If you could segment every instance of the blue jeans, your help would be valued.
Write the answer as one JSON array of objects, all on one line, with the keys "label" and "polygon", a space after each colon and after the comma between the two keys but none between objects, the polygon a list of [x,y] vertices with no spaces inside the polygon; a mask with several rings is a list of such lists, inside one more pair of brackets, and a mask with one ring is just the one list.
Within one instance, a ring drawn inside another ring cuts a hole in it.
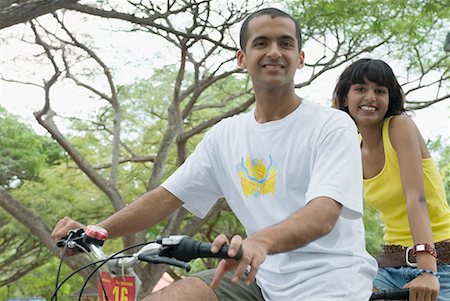
[{"label": "blue jeans", "polygon": [[[416,268],[410,267],[401,267],[397,268],[389,267],[379,268],[379,269],[374,281],[373,286],[378,289],[382,290],[402,288],[405,284],[413,280],[417,276]],[[450,300],[450,265],[438,265],[438,273],[440,276],[439,283],[440,281],[440,289],[438,299],[438,301],[446,301]]]}]

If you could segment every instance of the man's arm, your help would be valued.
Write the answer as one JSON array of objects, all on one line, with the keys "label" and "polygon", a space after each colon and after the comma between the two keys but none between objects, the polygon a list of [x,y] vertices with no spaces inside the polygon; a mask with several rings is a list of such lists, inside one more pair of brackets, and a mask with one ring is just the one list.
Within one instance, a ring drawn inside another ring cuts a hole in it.
[{"label": "man's arm", "polygon": [[251,240],[259,243],[267,250],[267,254],[286,252],[303,246],[327,234],[333,229],[340,214],[342,205],[334,200],[327,197],[319,197],[309,202],[305,207],[295,212],[288,218],[281,222],[257,232],[250,236]]},{"label": "man's arm", "polygon": [[[182,201],[177,198],[172,194],[162,187],[159,187],[146,193],[130,204],[121,210],[117,212],[98,224],[100,226],[104,228],[108,231],[109,237],[119,237],[128,234],[139,232],[155,225],[168,216],[182,205]],[[52,239],[59,240],[66,236],[69,230],[85,227],[78,222],[66,216],[56,225],[52,233]]]},{"label": "man's arm", "polygon": [[[237,265],[232,261],[221,261],[211,286],[216,287],[226,271],[236,268],[232,281],[237,282],[246,270],[247,266],[251,267],[250,273],[245,281],[249,284],[253,281],[260,265],[264,262],[267,254],[272,254],[290,251],[303,246],[329,233],[334,227],[342,209],[342,205],[334,200],[327,197],[318,197],[309,202],[306,206],[293,213],[290,217],[280,222],[255,233],[243,240],[238,236],[233,237],[230,243],[229,255],[234,256],[237,250],[242,246],[243,250],[243,257]],[[213,251],[218,250],[222,244],[227,243],[226,237],[221,235],[213,242]]]}]

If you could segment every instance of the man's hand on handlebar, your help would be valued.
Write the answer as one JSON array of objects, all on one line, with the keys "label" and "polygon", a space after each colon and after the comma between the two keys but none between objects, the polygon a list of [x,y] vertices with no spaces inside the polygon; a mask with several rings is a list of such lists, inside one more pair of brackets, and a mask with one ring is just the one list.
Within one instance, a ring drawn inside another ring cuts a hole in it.
[{"label": "man's hand on handlebar", "polygon": [[[68,234],[70,230],[84,229],[85,227],[84,225],[68,217],[65,217],[59,221],[58,222],[52,232],[51,235],[54,241],[58,241],[66,237],[67,237]],[[66,252],[66,256],[71,256],[77,254],[76,250],[71,249],[67,249]]]},{"label": "man's hand on handlebar", "polygon": [[213,281],[211,283],[211,288],[217,288],[226,271],[235,270],[232,280],[233,283],[237,283],[244,274],[248,266],[250,269],[248,276],[244,280],[246,285],[250,285],[255,279],[255,277],[261,263],[265,260],[267,253],[264,246],[251,237],[249,237],[243,240],[241,236],[237,235],[232,238],[230,242],[225,235],[221,234],[214,241],[212,247],[212,252],[217,252],[223,244],[230,244],[228,254],[230,257],[235,256],[237,251],[242,247],[243,254],[240,261],[225,259],[221,260],[215,273]]}]

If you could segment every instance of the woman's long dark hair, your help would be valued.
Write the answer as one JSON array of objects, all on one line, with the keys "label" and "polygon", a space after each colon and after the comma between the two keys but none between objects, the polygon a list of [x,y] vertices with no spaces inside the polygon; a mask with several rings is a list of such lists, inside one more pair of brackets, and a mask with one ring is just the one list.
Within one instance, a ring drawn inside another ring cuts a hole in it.
[{"label": "woman's long dark hair", "polygon": [[389,105],[385,117],[403,114],[408,111],[404,108],[405,98],[403,90],[397,80],[390,66],[381,60],[365,58],[367,59],[360,59],[349,65],[340,76],[337,84],[333,92],[332,105],[335,108],[348,112],[348,108],[345,104],[347,95],[351,85],[356,84],[365,84],[366,80],[388,88],[389,92]]}]

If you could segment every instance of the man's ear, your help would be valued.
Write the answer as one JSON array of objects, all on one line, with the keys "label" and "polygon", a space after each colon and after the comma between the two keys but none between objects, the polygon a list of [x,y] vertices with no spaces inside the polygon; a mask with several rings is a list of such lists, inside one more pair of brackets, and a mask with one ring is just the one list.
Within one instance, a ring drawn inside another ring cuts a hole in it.
[{"label": "man's ear", "polygon": [[244,70],[245,68],[246,70],[245,59],[245,54],[243,50],[241,49],[239,49],[236,53],[237,63],[240,68]]},{"label": "man's ear", "polygon": [[302,69],[304,66],[305,59],[305,55],[303,50],[302,49],[299,53],[298,58],[298,62],[297,69]]}]

